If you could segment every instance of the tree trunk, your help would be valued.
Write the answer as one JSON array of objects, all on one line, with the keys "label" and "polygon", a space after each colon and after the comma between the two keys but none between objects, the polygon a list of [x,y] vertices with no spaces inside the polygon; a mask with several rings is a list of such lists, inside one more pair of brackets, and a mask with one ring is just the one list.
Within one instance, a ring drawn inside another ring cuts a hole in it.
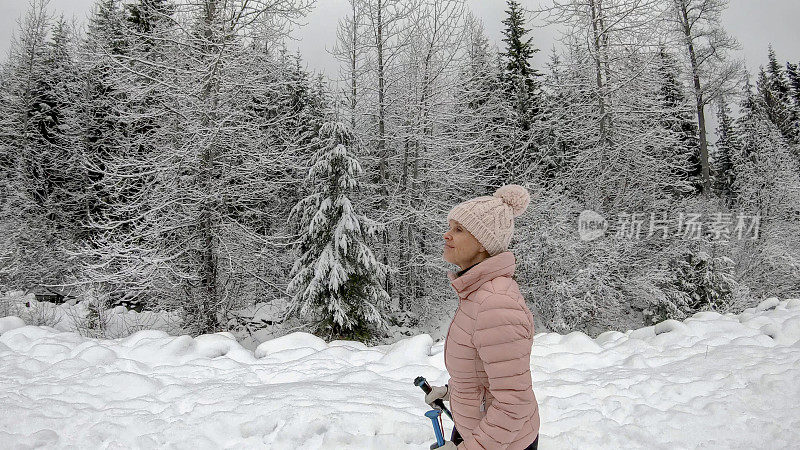
[{"label": "tree trunk", "polygon": [[355,134],[356,128],[356,109],[357,103],[356,98],[357,92],[356,69],[357,71],[357,32],[358,30],[356,4],[354,0],[352,3],[353,23],[352,48],[351,71],[351,128]]},{"label": "tree trunk", "polygon": [[[603,75],[602,59],[604,35],[606,30],[601,29],[601,24],[602,6],[599,0],[589,0],[591,16],[593,39],[593,45],[595,52],[594,58],[596,74],[596,81],[598,105],[600,117],[599,124],[599,131],[603,142],[610,146],[611,145],[610,132],[608,125],[607,126],[608,117],[605,94],[605,83]],[[604,164],[605,155],[605,151],[601,150],[601,165]]]},{"label": "tree trunk", "polygon": [[700,141],[701,160],[703,184],[703,195],[707,198],[710,192],[710,179],[709,160],[707,140],[706,123],[704,111],[704,100],[702,92],[697,60],[694,46],[691,25],[689,21],[687,9],[685,0],[679,0],[680,16],[689,55],[692,71],[694,93],[695,95]]},{"label": "tree trunk", "polygon": [[[385,123],[385,87],[383,35],[382,9],[383,5],[382,0],[377,0],[377,55],[378,77],[378,135],[379,180],[381,199],[380,205],[384,213],[388,207],[388,188],[387,184],[388,162],[388,156],[386,150]],[[385,227],[382,232],[383,248],[383,262],[388,268],[389,262],[389,231]],[[392,291],[391,274],[387,273],[385,285],[385,289],[391,299]]]},{"label": "tree trunk", "polygon": [[[401,255],[400,268],[400,278],[403,282],[403,286],[398,290],[399,304],[400,311],[407,311],[410,304],[410,298],[408,290],[411,280],[410,271],[411,247],[412,243],[410,238],[411,232],[411,225],[409,220],[404,220],[401,225],[400,240]],[[403,152],[403,161],[401,185],[403,185],[405,214],[409,214],[411,210],[411,201],[409,177],[409,168],[410,139],[408,131],[404,139]],[[408,118],[405,122],[406,129],[410,131]]]},{"label": "tree trunk", "polygon": [[[609,31],[605,27],[605,18],[602,4],[602,0],[597,0],[598,9],[599,29],[601,32],[601,37],[602,59],[604,70],[605,84],[606,88],[610,82],[611,71],[609,57]],[[612,100],[609,96],[604,98],[606,104],[606,128],[609,135],[609,142],[613,141],[613,109]]]},{"label": "tree trunk", "polygon": [[[217,277],[217,264],[214,240],[213,217],[213,206],[210,200],[213,196],[213,185],[215,157],[213,142],[206,145],[201,158],[199,178],[199,186],[205,198],[202,202],[198,213],[199,237],[201,244],[201,266],[199,270],[200,285],[197,309],[198,317],[194,318],[202,322],[197,324],[201,333],[217,331],[218,325],[217,320],[218,300]],[[216,73],[217,64],[212,61],[213,67],[207,83],[203,88],[202,97],[209,112],[203,115],[201,122],[202,128],[207,128],[215,118],[215,111],[218,105],[219,78]],[[217,15],[216,3],[212,1],[206,4],[206,11],[204,36],[209,47],[209,54],[215,54],[221,50],[214,36],[212,27]]]}]

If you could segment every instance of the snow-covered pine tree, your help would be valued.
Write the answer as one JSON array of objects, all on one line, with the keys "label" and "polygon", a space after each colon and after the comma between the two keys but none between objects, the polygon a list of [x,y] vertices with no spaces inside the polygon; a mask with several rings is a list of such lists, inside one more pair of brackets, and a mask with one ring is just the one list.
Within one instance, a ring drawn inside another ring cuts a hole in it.
[{"label": "snow-covered pine tree", "polygon": [[[498,155],[493,155],[485,161],[489,169],[496,173],[500,185],[532,178],[532,174],[538,167],[538,161],[542,159],[542,142],[541,131],[544,127],[540,124],[545,108],[541,84],[539,80],[542,74],[531,65],[531,57],[540,50],[532,44],[533,37],[529,36],[530,29],[525,27],[526,20],[522,6],[516,0],[508,0],[506,13],[507,17],[501,22],[506,26],[502,31],[505,47],[500,53],[501,70],[499,76],[505,100],[504,134],[497,142]],[[492,189],[500,186],[488,186]]]},{"label": "snow-covered pine tree", "polygon": [[[732,272],[733,268],[733,261],[725,256],[716,256],[705,251],[695,249],[669,261],[671,280],[664,299],[656,302],[646,311],[646,323],[656,323],[668,319],[682,320],[694,313],[703,310],[720,310],[725,311],[732,303],[737,284]],[[704,248],[709,243],[703,243]]]},{"label": "snow-covered pine tree", "polygon": [[[545,125],[545,144],[547,149],[541,162],[544,182],[548,185],[559,183],[574,165],[581,145],[585,138],[580,131],[582,127],[576,125],[575,109],[584,101],[589,101],[585,86],[582,86],[581,80],[577,80],[573,71],[569,67],[565,67],[563,58],[553,46],[547,65],[548,69],[544,83],[547,88],[548,119]],[[584,121],[587,126],[592,125]]]},{"label": "snow-covered pine tree", "polygon": [[682,180],[674,186],[688,188],[681,192],[677,188],[673,194],[680,195],[693,195],[702,191],[703,182],[702,177],[702,167],[697,124],[694,120],[694,115],[684,93],[684,86],[681,80],[679,68],[674,58],[665,47],[661,46],[658,51],[659,61],[660,88],[661,106],[663,113],[661,119],[662,126],[668,131],[668,137],[672,138],[668,145],[668,154],[680,158],[680,163],[676,165],[676,176]]},{"label": "snow-covered pine tree", "polygon": [[384,317],[389,298],[382,286],[385,270],[375,257],[367,241],[376,232],[377,224],[363,215],[357,215],[348,196],[359,188],[358,176],[362,174],[361,165],[348,149],[353,143],[353,132],[341,122],[326,122],[320,129],[316,145],[318,149],[313,158],[305,183],[311,193],[296,204],[289,217],[297,226],[301,235],[295,249],[298,256],[291,273],[292,279],[287,288],[292,298],[286,312],[287,316],[313,317],[314,332],[327,334],[328,338],[343,337],[367,340],[388,327]]},{"label": "snow-covered pine tree", "polygon": [[786,139],[793,143],[800,143],[800,137],[797,133],[795,125],[794,109],[791,98],[791,89],[785,71],[778,62],[774,50],[770,44],[768,52],[768,62],[766,70],[760,69],[756,84],[758,91],[762,96],[765,111],[770,119],[778,128]]},{"label": "snow-covered pine tree", "polygon": [[175,6],[168,0],[138,0],[138,3],[130,3],[125,5],[128,13],[127,19],[135,28],[137,32],[142,33],[136,37],[145,38],[146,43],[144,50],[148,50],[156,45],[156,40],[153,34],[154,29],[170,18],[174,12]]},{"label": "snow-covered pine tree", "polygon": [[48,233],[42,233],[41,222],[47,213],[45,204],[47,200],[46,180],[44,174],[48,167],[46,159],[48,145],[42,133],[50,120],[47,93],[41,82],[46,74],[45,61],[47,57],[46,45],[51,19],[47,9],[47,1],[33,1],[12,38],[8,61],[3,65],[0,111],[0,188],[0,233],[3,245],[0,251],[0,290],[12,287],[27,289],[30,282],[40,283],[48,270],[37,267],[45,260],[49,242]]},{"label": "snow-covered pine tree", "polygon": [[768,63],[767,68],[769,84],[770,88],[774,91],[776,97],[785,104],[790,101],[790,88],[787,76],[782,66],[778,61],[777,56],[771,44],[768,47]]},{"label": "snow-covered pine tree", "polygon": [[[110,57],[129,54],[129,45],[126,33],[125,14],[118,0],[100,0],[93,7],[79,50],[78,63],[81,74],[79,96],[75,106],[74,121],[84,167],[92,187],[87,193],[87,214],[94,219],[105,214],[118,218],[122,211],[113,205],[122,199],[104,184],[104,173],[107,161],[125,152],[126,143],[141,137],[135,133],[131,133],[124,116],[128,109],[128,98],[125,91],[135,89],[122,75],[123,71]],[[96,236],[99,227],[90,226],[86,236],[91,240]],[[129,186],[135,186],[145,180],[131,178],[122,182]],[[126,197],[132,197],[133,190],[126,190]]]},{"label": "snow-covered pine tree", "polygon": [[729,206],[732,199],[732,194],[731,187],[735,178],[735,174],[732,163],[732,154],[734,150],[733,146],[736,139],[730,109],[723,96],[718,101],[717,117],[718,121],[718,126],[716,132],[718,138],[716,142],[711,165],[715,191]]},{"label": "snow-covered pine tree", "polygon": [[791,95],[794,106],[796,109],[800,110],[800,71],[798,68],[800,64],[793,64],[787,61],[787,67],[786,72],[789,84],[791,88]]},{"label": "snow-covered pine tree", "polygon": [[768,115],[763,92],[753,92],[749,81],[745,87],[740,117],[735,121],[736,137],[732,161],[736,177],[732,185],[737,210],[746,215],[760,215],[760,224],[758,238],[733,241],[737,244],[732,259],[737,263],[736,274],[751,290],[755,298],[765,294],[782,296],[795,294],[799,290],[797,272],[800,267],[800,239],[797,232],[800,219],[800,165],[791,153],[791,146]]},{"label": "snow-covered pine tree", "polygon": [[737,195],[737,203],[743,207],[750,208],[770,218],[792,219],[794,210],[800,208],[800,193],[797,189],[800,173],[797,169],[797,164],[791,156],[790,145],[772,120],[765,99],[768,93],[764,92],[765,87],[761,82],[754,93],[749,82],[745,88],[740,117],[735,121],[737,140],[734,162],[736,177],[734,184],[734,191]]},{"label": "snow-covered pine tree", "polygon": [[504,66],[501,78],[509,98],[516,100],[513,105],[518,111],[522,128],[526,130],[530,127],[531,116],[535,116],[540,110],[541,85],[539,79],[543,75],[531,65],[532,56],[540,50],[532,44],[533,37],[527,35],[530,31],[525,25],[524,10],[516,0],[508,0],[506,13],[507,17],[501,22],[506,26],[502,31],[503,36],[502,40],[506,45],[501,54]]},{"label": "snow-covered pine tree", "polygon": [[74,107],[77,72],[75,66],[72,35],[63,18],[52,23],[46,0],[37,0],[32,3],[13,40],[9,58],[3,67],[0,110],[0,231],[2,238],[0,253],[0,283],[23,289],[32,289],[64,282],[72,268],[64,249],[71,246],[78,237],[85,208],[80,196],[87,183],[80,169],[79,159],[75,153],[74,136],[69,121]]},{"label": "snow-covered pine tree", "polygon": [[792,95],[796,102],[800,102],[800,72],[798,69],[800,66],[800,64],[792,64],[791,62],[787,62],[787,76],[789,80],[792,90]]},{"label": "snow-covered pine tree", "polygon": [[[798,71],[798,65],[787,62],[786,67],[786,73],[790,89],[793,132],[800,138],[800,71]],[[797,152],[798,160],[800,162],[800,152]]]}]

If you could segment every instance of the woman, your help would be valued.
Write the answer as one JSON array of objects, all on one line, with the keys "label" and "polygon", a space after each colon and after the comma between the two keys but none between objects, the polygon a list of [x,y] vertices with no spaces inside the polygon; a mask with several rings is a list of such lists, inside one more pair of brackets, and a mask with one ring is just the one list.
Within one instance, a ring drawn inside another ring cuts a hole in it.
[{"label": "woman", "polygon": [[424,400],[433,407],[433,401],[440,398],[449,402],[455,425],[450,441],[446,441],[440,450],[524,450],[537,449],[540,422],[537,402],[531,385],[530,360],[533,331],[533,317],[512,277],[515,269],[515,256],[508,248],[514,228],[513,218],[525,212],[530,200],[527,190],[520,185],[506,185],[497,190],[494,195],[475,198],[457,205],[448,215],[449,230],[444,234],[443,259],[462,268],[459,272],[448,271],[448,276],[460,299],[458,308],[448,331],[444,349],[445,365],[451,377],[445,386],[434,386]]}]

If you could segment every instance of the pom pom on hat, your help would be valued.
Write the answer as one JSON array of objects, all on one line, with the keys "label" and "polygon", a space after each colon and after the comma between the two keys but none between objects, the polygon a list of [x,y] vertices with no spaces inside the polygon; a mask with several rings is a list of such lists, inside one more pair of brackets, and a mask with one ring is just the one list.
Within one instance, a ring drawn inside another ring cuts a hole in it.
[{"label": "pom pom on hat", "polygon": [[515,218],[525,212],[530,202],[530,195],[526,188],[522,186],[514,184],[501,186],[492,196],[499,198],[504,203],[508,205],[512,208],[512,214]]}]

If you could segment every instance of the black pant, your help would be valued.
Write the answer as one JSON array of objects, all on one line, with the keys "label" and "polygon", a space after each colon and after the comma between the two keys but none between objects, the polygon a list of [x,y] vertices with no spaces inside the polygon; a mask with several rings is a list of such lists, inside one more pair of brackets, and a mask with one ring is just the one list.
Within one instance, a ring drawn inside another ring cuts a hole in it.
[{"label": "black pant", "polygon": [[[464,441],[460,435],[455,427],[454,427],[451,435],[451,439],[450,439],[453,443],[457,445]],[[524,450],[538,450],[538,433],[536,439]]]}]

